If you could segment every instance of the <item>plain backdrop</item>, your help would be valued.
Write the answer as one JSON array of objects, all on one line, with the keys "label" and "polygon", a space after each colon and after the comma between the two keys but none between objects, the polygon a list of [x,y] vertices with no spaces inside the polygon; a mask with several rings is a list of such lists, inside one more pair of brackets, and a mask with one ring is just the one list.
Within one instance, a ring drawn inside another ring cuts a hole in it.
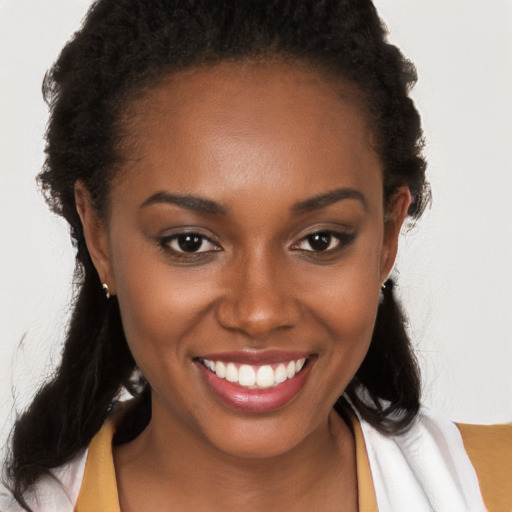
[{"label": "plain backdrop", "polygon": [[[433,206],[420,223],[402,235],[400,252],[396,268],[400,293],[408,311],[410,330],[423,371],[424,403],[457,421],[483,423],[512,421],[512,19],[511,0],[377,0],[376,5],[390,32],[390,38],[416,65],[420,79],[412,95],[422,116],[427,145],[428,172],[433,191]],[[74,30],[91,2],[87,0],[0,0],[0,417],[1,445],[10,430],[16,409],[21,410],[58,361],[69,310],[74,257],[65,223],[49,213],[34,179],[43,162],[43,135],[48,113],[40,92],[43,75]]]}]

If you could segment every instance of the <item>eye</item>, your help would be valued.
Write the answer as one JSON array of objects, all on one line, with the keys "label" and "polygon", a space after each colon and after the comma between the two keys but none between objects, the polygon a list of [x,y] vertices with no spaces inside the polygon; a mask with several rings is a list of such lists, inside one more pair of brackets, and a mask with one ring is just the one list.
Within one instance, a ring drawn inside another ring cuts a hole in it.
[{"label": "eye", "polygon": [[355,234],[333,232],[333,231],[324,230],[312,233],[304,237],[296,243],[292,245],[292,249],[295,250],[320,253],[325,252],[333,252],[347,245],[353,241],[355,237]]},{"label": "eye", "polygon": [[205,253],[208,252],[219,251],[220,247],[214,243],[205,236],[199,233],[179,233],[162,239],[160,243],[162,246],[171,249],[174,253],[183,254]]}]

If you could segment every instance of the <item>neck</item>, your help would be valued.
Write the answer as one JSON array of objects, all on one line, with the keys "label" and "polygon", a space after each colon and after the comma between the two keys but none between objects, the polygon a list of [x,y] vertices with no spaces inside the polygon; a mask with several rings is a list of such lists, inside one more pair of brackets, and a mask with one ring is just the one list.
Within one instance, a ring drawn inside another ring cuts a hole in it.
[{"label": "neck", "polygon": [[[302,510],[331,510],[330,506],[325,506],[325,500],[337,503],[336,510],[343,510],[342,505],[347,505],[347,511],[357,508],[357,487],[354,443],[351,431],[337,413],[332,411],[308,437],[288,451],[269,457],[241,457],[221,451],[186,426],[174,421],[167,421],[157,408],[147,429],[132,442],[119,447],[115,455],[116,471],[123,512],[129,512],[138,508],[138,503],[146,504],[143,508],[165,510],[161,505],[172,502],[174,510],[209,510],[238,511],[243,507],[244,512],[267,510],[271,511],[287,509]],[[147,507],[147,497],[133,493],[136,487],[148,493],[155,501],[153,506]],[[141,474],[145,475],[144,481],[149,485],[129,486],[129,479],[140,478]]]}]

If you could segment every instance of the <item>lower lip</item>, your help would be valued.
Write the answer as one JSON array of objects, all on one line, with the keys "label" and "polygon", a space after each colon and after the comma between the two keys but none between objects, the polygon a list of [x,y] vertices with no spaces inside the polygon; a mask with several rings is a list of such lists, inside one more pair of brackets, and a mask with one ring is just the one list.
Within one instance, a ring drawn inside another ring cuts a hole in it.
[{"label": "lower lip", "polygon": [[310,359],[307,365],[298,373],[292,378],[274,387],[262,389],[249,389],[220,378],[198,361],[196,363],[199,367],[203,377],[209,387],[223,403],[234,409],[246,412],[253,412],[257,413],[270,412],[283,406],[293,399],[300,391],[308,378],[313,365]]}]

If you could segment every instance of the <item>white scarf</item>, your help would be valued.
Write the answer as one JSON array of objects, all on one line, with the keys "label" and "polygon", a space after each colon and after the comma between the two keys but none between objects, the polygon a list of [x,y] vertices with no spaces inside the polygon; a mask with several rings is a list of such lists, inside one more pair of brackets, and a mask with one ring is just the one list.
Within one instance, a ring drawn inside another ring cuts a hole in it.
[{"label": "white scarf", "polygon": [[462,438],[456,425],[422,407],[410,430],[403,434],[392,436],[382,435],[366,421],[359,417],[364,438],[374,485],[379,512],[487,512],[483,502],[476,473],[464,448]]}]

